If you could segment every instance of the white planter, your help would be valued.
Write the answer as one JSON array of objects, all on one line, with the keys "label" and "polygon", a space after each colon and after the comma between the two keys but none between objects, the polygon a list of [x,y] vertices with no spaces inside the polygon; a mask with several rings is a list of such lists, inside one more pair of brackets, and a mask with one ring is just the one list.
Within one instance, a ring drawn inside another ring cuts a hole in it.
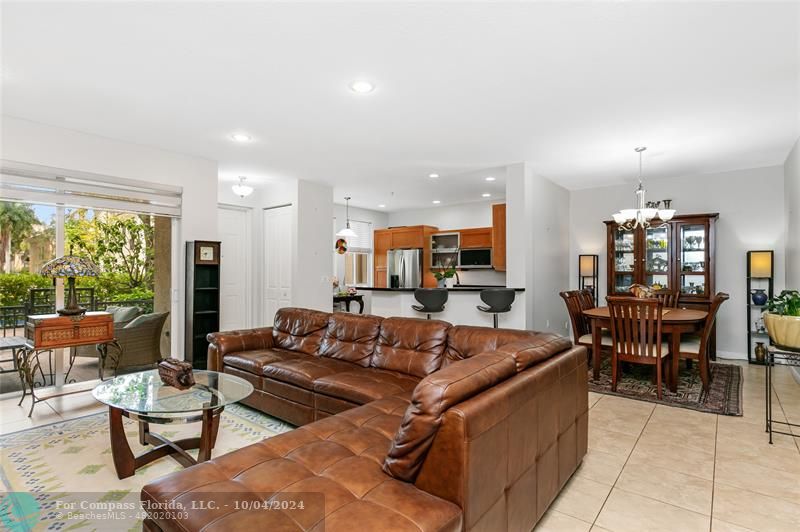
[{"label": "white planter", "polygon": [[452,277],[446,279],[446,287],[448,288],[452,288],[454,285],[455,281],[456,280]]},{"label": "white planter", "polygon": [[770,337],[774,343],[780,346],[787,347],[794,349],[800,349],[800,317],[796,316],[784,316],[765,312],[763,315],[764,322]]}]

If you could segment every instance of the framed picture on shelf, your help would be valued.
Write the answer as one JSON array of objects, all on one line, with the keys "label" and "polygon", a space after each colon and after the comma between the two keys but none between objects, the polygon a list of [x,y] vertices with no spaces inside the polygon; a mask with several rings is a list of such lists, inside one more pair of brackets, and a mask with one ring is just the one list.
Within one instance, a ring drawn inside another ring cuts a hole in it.
[{"label": "framed picture on shelf", "polygon": [[195,244],[195,264],[218,265],[219,262],[220,242],[207,242],[197,241]]}]

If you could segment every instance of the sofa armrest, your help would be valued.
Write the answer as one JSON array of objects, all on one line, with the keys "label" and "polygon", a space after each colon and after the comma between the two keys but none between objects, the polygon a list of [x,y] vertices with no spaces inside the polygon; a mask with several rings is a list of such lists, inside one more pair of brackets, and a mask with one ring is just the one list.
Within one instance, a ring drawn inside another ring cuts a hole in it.
[{"label": "sofa armrest", "polygon": [[273,347],[272,327],[229,331],[211,333],[206,336],[209,343],[207,361],[209,370],[218,371],[222,371],[223,367],[223,358],[228,354],[257,349],[267,349]]}]

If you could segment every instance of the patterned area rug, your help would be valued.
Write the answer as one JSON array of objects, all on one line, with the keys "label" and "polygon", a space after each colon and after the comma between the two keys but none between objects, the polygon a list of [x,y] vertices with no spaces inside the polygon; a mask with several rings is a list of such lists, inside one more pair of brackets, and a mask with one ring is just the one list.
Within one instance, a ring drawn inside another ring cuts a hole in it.
[{"label": "patterned area rug", "polygon": [[593,380],[591,368],[589,370],[589,389],[594,392],[624,397],[722,415],[739,416],[743,415],[742,404],[742,370],[738,365],[711,362],[711,383],[708,393],[702,393],[702,384],[696,362],[690,371],[681,364],[677,392],[672,394],[664,382],[662,386],[662,400],[658,400],[656,386],[651,379],[655,368],[642,365],[626,364],[618,381],[617,392],[611,392],[611,365],[609,357],[602,357],[600,380]]},{"label": "patterned area rug", "polygon": [[[138,504],[140,489],[148,482],[171,472],[181,470],[182,466],[167,456],[137,470],[134,476],[121,480],[116,476],[111,455],[107,413],[93,415],[0,436],[0,483],[0,526],[0,530],[141,530],[141,514]],[[221,418],[218,439],[213,453],[215,457],[294,428],[290,425],[242,405],[235,404],[226,408]],[[200,423],[187,425],[150,425],[152,430],[172,440],[199,435]],[[134,455],[146,449],[138,443],[138,425],[126,419],[126,432]],[[134,504],[135,510],[125,511],[126,504]],[[195,457],[197,451],[188,451]]]}]

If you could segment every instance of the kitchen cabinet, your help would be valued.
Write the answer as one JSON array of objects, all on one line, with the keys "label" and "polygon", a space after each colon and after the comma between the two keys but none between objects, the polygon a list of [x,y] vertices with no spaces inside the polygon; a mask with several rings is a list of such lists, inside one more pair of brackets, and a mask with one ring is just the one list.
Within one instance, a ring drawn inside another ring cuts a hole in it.
[{"label": "kitchen cabinet", "polygon": [[459,231],[460,235],[460,245],[461,249],[490,248],[492,247],[492,227],[485,227],[479,228],[462,229]]},{"label": "kitchen cabinet", "polygon": [[493,266],[496,271],[506,271],[506,204],[496,204],[492,205],[492,229],[491,234],[492,262]]},{"label": "kitchen cabinet", "polygon": [[[383,288],[387,287],[387,252],[392,249],[423,249],[423,264],[430,264],[430,236],[439,230],[432,226],[418,225],[420,226],[408,226],[383,229],[374,231],[373,286]],[[423,287],[436,287],[436,281],[431,271],[423,267]]]},{"label": "kitchen cabinet", "polygon": [[398,228],[391,229],[391,249],[409,249],[422,248],[426,247],[423,226],[414,226],[410,227]]}]

